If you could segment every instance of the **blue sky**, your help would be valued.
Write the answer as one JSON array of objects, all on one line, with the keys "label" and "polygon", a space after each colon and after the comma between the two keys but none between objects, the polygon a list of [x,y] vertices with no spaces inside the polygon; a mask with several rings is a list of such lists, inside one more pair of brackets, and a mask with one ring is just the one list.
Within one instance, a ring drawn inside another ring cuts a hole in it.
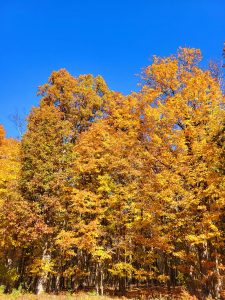
[{"label": "blue sky", "polygon": [[60,68],[66,68],[71,74],[75,75],[91,73],[95,75],[99,74],[103,76],[111,89],[120,91],[126,94],[133,90],[137,90],[138,77],[134,75],[140,73],[142,68],[149,64],[153,54],[164,56],[174,53],[179,46],[185,46],[201,48],[206,63],[209,59],[220,60],[225,36],[225,0],[219,0],[123,0],[60,0],[0,0],[0,34],[1,38],[0,57],[0,99],[1,103],[0,118],[0,123],[4,125],[8,136],[18,136],[17,131],[9,117],[17,111],[22,116],[30,111],[31,107],[38,104],[38,100],[36,96],[37,86],[46,82],[51,72]]}]

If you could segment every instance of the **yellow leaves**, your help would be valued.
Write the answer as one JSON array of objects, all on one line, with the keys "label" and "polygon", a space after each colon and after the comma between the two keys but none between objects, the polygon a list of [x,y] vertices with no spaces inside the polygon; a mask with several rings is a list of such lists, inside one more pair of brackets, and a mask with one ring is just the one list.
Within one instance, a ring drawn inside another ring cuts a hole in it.
[{"label": "yellow leaves", "polygon": [[204,244],[206,240],[206,235],[204,234],[202,234],[198,236],[191,234],[189,236],[188,234],[185,238],[191,245],[202,244]]},{"label": "yellow leaves", "polygon": [[5,131],[3,126],[1,124],[0,126],[0,146],[1,146],[4,140],[5,136]]},{"label": "yellow leaves", "polygon": [[[41,242],[48,236],[52,243],[51,249],[56,258],[54,262],[47,259],[40,259],[35,252],[30,273],[40,275],[47,272],[54,273],[53,269],[67,278],[71,276],[81,279],[97,271],[107,281],[108,275],[106,269],[116,278],[131,277],[141,280],[152,278],[162,283],[169,280],[166,268],[179,269],[182,273],[177,279],[185,283],[186,277],[194,264],[196,278],[201,277],[199,264],[203,262],[199,256],[209,248],[223,249],[225,183],[224,174],[224,115],[221,108],[224,101],[218,83],[206,72],[195,66],[202,57],[198,49],[179,48],[177,57],[160,58],[155,57],[152,65],[146,68],[144,74],[145,82],[140,93],[133,93],[127,96],[109,91],[104,81],[100,76],[84,75],[74,78],[65,70],[53,72],[48,82],[39,89],[43,97],[39,108],[33,109],[28,120],[28,130],[23,139],[22,172],[21,189],[26,199],[33,204],[32,209],[19,198],[17,204],[12,191],[17,183],[20,171],[19,154],[20,143],[5,139],[2,127],[0,131],[0,217],[4,216],[4,208],[8,206],[4,226],[0,230],[2,248],[12,246],[19,247],[25,240],[28,247],[35,240],[29,250],[39,249]],[[10,211],[10,201],[18,208]],[[33,210],[37,214],[37,219],[32,215]],[[31,215],[27,224],[23,221]],[[12,234],[7,237],[8,227]]]},{"label": "yellow leaves", "polygon": [[146,271],[146,270],[139,268],[141,269],[135,269],[134,271],[134,275],[137,280],[145,280],[151,278],[155,278],[155,273],[152,271]]},{"label": "yellow leaves", "polygon": [[181,59],[182,65],[183,63],[185,67],[186,66],[190,68],[192,66],[199,63],[201,61],[202,57],[202,55],[200,49],[190,48],[184,48],[180,47],[178,50],[178,57],[180,61]]},{"label": "yellow leaves", "polygon": [[100,76],[95,77],[91,74],[81,75],[78,77],[74,77],[68,73],[65,69],[59,69],[61,70],[52,72],[48,83],[39,88],[39,94],[43,96],[41,100],[41,106],[46,105],[55,105],[63,114],[63,119],[69,121],[71,125],[71,135],[73,142],[76,140],[80,133],[86,130],[92,124],[94,120],[102,117],[102,107],[104,102],[104,98],[109,92],[108,88],[103,78]]},{"label": "yellow leaves", "polygon": [[173,256],[177,257],[181,259],[185,259],[186,257],[186,252],[183,250],[179,251],[173,252]]},{"label": "yellow leaves", "polygon": [[63,272],[63,276],[67,277],[65,278],[70,278],[75,275],[77,279],[78,278],[83,278],[88,276],[89,274],[90,276],[90,272],[85,272],[87,271],[82,270],[77,266],[72,266],[74,267],[69,267]]},{"label": "yellow leaves", "polygon": [[[17,240],[17,235],[21,232],[22,234],[22,227],[20,230],[19,223],[23,223],[23,220],[16,221],[20,218],[16,215],[20,215],[23,210],[22,203],[18,199],[20,200],[18,189],[18,184],[21,166],[19,157],[20,153],[20,144],[18,141],[11,139],[6,139],[4,136],[4,131],[2,127],[0,127],[0,220],[1,218],[0,230],[1,250],[4,254],[5,249],[10,246],[18,246],[23,240]],[[14,235],[11,233],[14,232]]]},{"label": "yellow leaves", "polygon": [[63,230],[57,235],[55,243],[60,247],[61,251],[67,255],[71,256],[75,256],[75,252],[70,248],[73,248],[76,244],[76,237],[75,239],[74,234],[75,233]]},{"label": "yellow leaves", "polygon": [[209,223],[211,224],[206,224],[205,230],[203,232],[205,233],[197,234],[199,233],[194,234],[190,234],[185,236],[185,240],[190,243],[191,246],[198,245],[205,245],[208,239],[209,240],[214,238],[220,236],[220,232],[218,230],[217,226],[213,225],[215,224]]},{"label": "yellow leaves", "polygon": [[131,276],[135,269],[134,268],[131,264],[124,262],[118,262],[120,263],[115,263],[112,268],[109,269],[109,272],[113,274],[112,275],[116,276],[125,277],[131,277]]},{"label": "yellow leaves", "polygon": [[76,224],[73,224],[74,237],[75,237],[73,241],[76,247],[79,249],[87,251],[88,253],[92,253],[96,248],[98,238],[101,236],[101,228],[100,228],[98,219],[96,219],[88,218],[88,214],[79,217]]},{"label": "yellow leaves", "polygon": [[122,94],[118,93],[112,93],[107,97],[106,104],[106,110],[108,114],[106,120],[108,124],[118,131],[125,132],[129,135],[132,136],[136,134],[136,130],[139,128],[140,124],[138,117],[140,115],[138,101],[139,100],[135,94],[127,96],[123,96]]},{"label": "yellow leaves", "polygon": [[12,284],[18,280],[19,276],[17,268],[11,266],[10,268],[6,268],[8,267],[4,264],[0,264],[0,280],[4,281],[3,282],[7,281],[8,283]]},{"label": "yellow leaves", "polygon": [[20,169],[20,162],[18,158],[19,156],[20,147],[20,143],[18,141],[11,139],[4,139],[0,147],[0,194],[2,195],[7,192],[7,187],[9,188],[14,186],[15,187],[17,183],[18,178]]},{"label": "yellow leaves", "polygon": [[161,92],[166,93],[170,93],[178,89],[180,83],[178,79],[178,62],[176,59],[172,58],[167,58],[163,59],[155,58],[153,64],[145,69],[144,74],[145,77],[150,81],[152,86],[159,90]]},{"label": "yellow leaves", "polygon": [[167,282],[169,280],[169,276],[168,276],[164,274],[157,276],[157,279],[161,282]]},{"label": "yellow leaves", "polygon": [[106,260],[108,260],[112,258],[111,254],[108,251],[104,250],[104,248],[100,246],[96,248],[92,253],[93,256],[95,260],[99,261],[97,262],[102,262]]},{"label": "yellow leaves", "polygon": [[197,210],[204,211],[208,210],[207,209],[205,205],[198,205],[197,208]]},{"label": "yellow leaves", "polygon": [[92,215],[96,214],[97,210],[100,206],[99,199],[98,195],[90,191],[86,190],[73,189],[72,202],[72,208],[78,212],[82,214],[83,214],[87,213]]},{"label": "yellow leaves", "polygon": [[33,261],[31,266],[30,267],[29,272],[32,274],[39,275],[37,276],[42,276],[47,273],[51,273],[55,272],[53,270],[54,266],[54,262],[49,259],[47,259],[35,258]]},{"label": "yellow leaves", "polygon": [[113,181],[112,180],[112,179],[109,174],[105,174],[101,176],[100,175],[98,176],[99,186],[98,191],[100,192],[104,192],[108,194],[112,192],[115,188],[115,185]]}]

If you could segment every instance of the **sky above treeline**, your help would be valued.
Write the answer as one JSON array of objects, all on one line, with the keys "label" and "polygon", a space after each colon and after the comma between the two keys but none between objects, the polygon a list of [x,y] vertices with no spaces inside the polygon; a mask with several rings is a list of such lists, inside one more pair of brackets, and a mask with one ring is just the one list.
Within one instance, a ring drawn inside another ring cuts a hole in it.
[{"label": "sky above treeline", "polygon": [[137,84],[139,80],[137,74],[141,73],[142,68],[150,64],[152,55],[166,56],[176,52],[177,48],[181,46],[200,48],[203,54],[205,65],[210,60],[222,61],[222,50],[225,39],[225,0],[120,0],[63,0],[0,0],[0,34],[1,38],[0,57],[0,96],[1,102],[0,123],[4,125],[8,137],[18,137],[18,132],[12,121],[12,115],[18,114],[22,117],[29,113],[30,109],[38,104],[39,99],[36,95],[38,86],[47,82],[50,73],[61,68],[66,68],[72,75],[87,74],[102,75],[111,89],[127,94],[131,91],[138,90]]}]

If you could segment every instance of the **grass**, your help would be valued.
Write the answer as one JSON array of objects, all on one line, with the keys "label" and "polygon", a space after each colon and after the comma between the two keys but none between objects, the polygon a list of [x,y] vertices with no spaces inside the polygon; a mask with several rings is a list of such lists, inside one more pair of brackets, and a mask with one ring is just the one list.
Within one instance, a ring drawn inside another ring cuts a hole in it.
[{"label": "grass", "polygon": [[[14,289],[11,294],[4,294],[0,285],[0,300],[123,300],[127,299],[132,300],[196,300],[196,298],[191,296],[185,291],[179,288],[173,289],[172,293],[168,293],[168,290],[161,288],[159,289],[155,288],[151,289],[147,288],[133,288],[129,291],[127,291],[126,296],[121,297],[117,296],[102,296],[96,295],[95,291],[89,291],[72,294],[68,292],[67,293],[63,293],[59,295],[49,294],[43,294],[39,295],[31,294],[27,293],[23,294],[22,291]],[[107,294],[110,295],[109,290]]]},{"label": "grass", "polygon": [[69,294],[55,295],[47,294],[37,295],[39,296],[32,294],[23,294],[17,291],[13,291],[11,294],[7,294],[7,295],[4,294],[0,295],[0,299],[3,300],[112,300],[112,299],[116,300],[123,299],[127,299],[125,298],[116,298],[118,297],[113,298],[106,296],[100,296],[89,293],[80,293],[72,295],[68,293]]},{"label": "grass", "polygon": [[84,294],[80,293],[82,294],[72,295],[50,295],[46,294],[40,295],[39,296],[31,294],[17,295],[9,294],[11,295],[0,295],[0,299],[3,300],[127,300],[125,299],[134,300],[140,299],[157,300],[168,300],[168,298],[165,298],[160,296],[156,298],[143,298],[138,297],[132,298],[121,297],[119,298],[117,297],[101,296]]}]

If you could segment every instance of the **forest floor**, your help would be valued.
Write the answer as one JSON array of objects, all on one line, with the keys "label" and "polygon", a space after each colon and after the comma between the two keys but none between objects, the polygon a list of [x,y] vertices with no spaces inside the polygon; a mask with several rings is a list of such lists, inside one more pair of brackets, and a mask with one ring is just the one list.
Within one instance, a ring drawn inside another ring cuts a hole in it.
[{"label": "forest floor", "polygon": [[140,289],[136,288],[126,292],[125,296],[120,296],[122,297],[110,295],[110,291],[106,291],[107,296],[100,296],[96,295],[94,291],[92,292],[81,292],[74,294],[66,293],[58,295],[48,294],[43,294],[38,296],[33,294],[23,294],[15,289],[11,294],[6,295],[4,294],[0,294],[0,300],[127,300],[125,299],[134,300],[197,300],[197,298],[191,296],[185,291],[180,288],[173,288],[170,293],[166,288],[159,287],[161,288],[155,288],[151,289],[151,288]]}]

